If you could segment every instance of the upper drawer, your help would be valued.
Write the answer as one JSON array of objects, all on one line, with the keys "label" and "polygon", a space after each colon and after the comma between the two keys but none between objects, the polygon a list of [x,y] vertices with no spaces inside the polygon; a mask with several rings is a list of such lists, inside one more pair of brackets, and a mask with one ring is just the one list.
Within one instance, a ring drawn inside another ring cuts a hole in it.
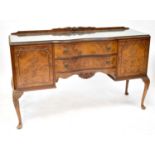
[{"label": "upper drawer", "polygon": [[113,41],[87,41],[71,43],[58,43],[54,45],[55,57],[56,59],[67,58],[81,56],[86,55],[99,55],[112,54],[117,53],[117,41],[111,40]]}]

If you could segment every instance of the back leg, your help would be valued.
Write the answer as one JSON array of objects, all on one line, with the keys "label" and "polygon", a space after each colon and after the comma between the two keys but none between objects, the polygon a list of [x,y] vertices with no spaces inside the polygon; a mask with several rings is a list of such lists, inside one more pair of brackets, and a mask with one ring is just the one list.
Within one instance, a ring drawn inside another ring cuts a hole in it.
[{"label": "back leg", "polygon": [[129,80],[126,80],[126,86],[125,91],[125,95],[128,95],[129,94],[128,91]]}]

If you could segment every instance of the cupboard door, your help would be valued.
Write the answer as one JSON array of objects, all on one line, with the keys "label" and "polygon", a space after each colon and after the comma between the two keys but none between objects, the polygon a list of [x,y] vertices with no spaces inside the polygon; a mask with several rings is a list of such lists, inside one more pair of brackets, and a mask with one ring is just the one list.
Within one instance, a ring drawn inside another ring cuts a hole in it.
[{"label": "cupboard door", "polygon": [[50,87],[54,84],[53,73],[53,62],[52,45],[48,44],[45,44],[41,45],[28,45],[14,46],[13,48],[13,52],[14,62],[13,60],[14,68],[14,78],[13,76],[14,81],[14,85],[15,89],[23,89],[21,88],[28,89],[34,89],[46,87]]},{"label": "cupboard door", "polygon": [[120,77],[137,76],[139,76],[146,75],[147,71],[148,56],[149,48],[149,38],[142,38],[138,39],[133,39],[119,40],[118,43],[118,61],[117,76]]}]

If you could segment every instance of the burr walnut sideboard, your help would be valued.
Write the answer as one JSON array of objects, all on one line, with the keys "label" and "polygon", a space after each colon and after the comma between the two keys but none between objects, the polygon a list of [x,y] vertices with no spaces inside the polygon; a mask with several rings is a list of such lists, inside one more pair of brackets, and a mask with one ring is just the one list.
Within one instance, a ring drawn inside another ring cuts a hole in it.
[{"label": "burr walnut sideboard", "polygon": [[12,67],[13,77],[12,81],[13,91],[13,101],[17,114],[19,123],[17,128],[22,128],[22,122],[19,105],[19,99],[25,91],[35,90],[49,88],[55,88],[59,78],[66,78],[72,75],[76,74],[85,79],[92,77],[97,72],[103,72],[116,81],[122,80],[126,80],[125,94],[128,95],[128,88],[129,80],[132,79],[141,78],[144,82],[144,89],[141,101],[141,108],[145,110],[144,101],[149,85],[150,81],[147,75],[147,70],[150,40],[150,36],[146,34],[124,27],[109,27],[105,28],[99,27],[100,28],[90,27],[70,27],[66,28],[61,28],[49,30],[25,31],[21,31],[13,33],[9,36],[9,40],[11,53]]}]

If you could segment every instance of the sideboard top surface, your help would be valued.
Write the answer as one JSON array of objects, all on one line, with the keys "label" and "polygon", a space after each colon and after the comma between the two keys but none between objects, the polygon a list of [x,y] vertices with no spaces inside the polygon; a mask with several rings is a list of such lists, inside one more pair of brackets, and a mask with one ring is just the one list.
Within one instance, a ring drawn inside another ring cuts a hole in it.
[{"label": "sideboard top surface", "polygon": [[68,41],[87,40],[91,40],[110,39],[114,39],[128,37],[146,36],[150,36],[149,35],[141,32],[130,29],[126,27],[106,27],[108,28],[102,27],[98,28],[92,27],[70,27],[66,28],[62,28],[47,30],[26,31],[19,31],[15,33],[13,33],[9,36],[9,40],[11,45],[25,43],[45,42],[53,42]]}]

